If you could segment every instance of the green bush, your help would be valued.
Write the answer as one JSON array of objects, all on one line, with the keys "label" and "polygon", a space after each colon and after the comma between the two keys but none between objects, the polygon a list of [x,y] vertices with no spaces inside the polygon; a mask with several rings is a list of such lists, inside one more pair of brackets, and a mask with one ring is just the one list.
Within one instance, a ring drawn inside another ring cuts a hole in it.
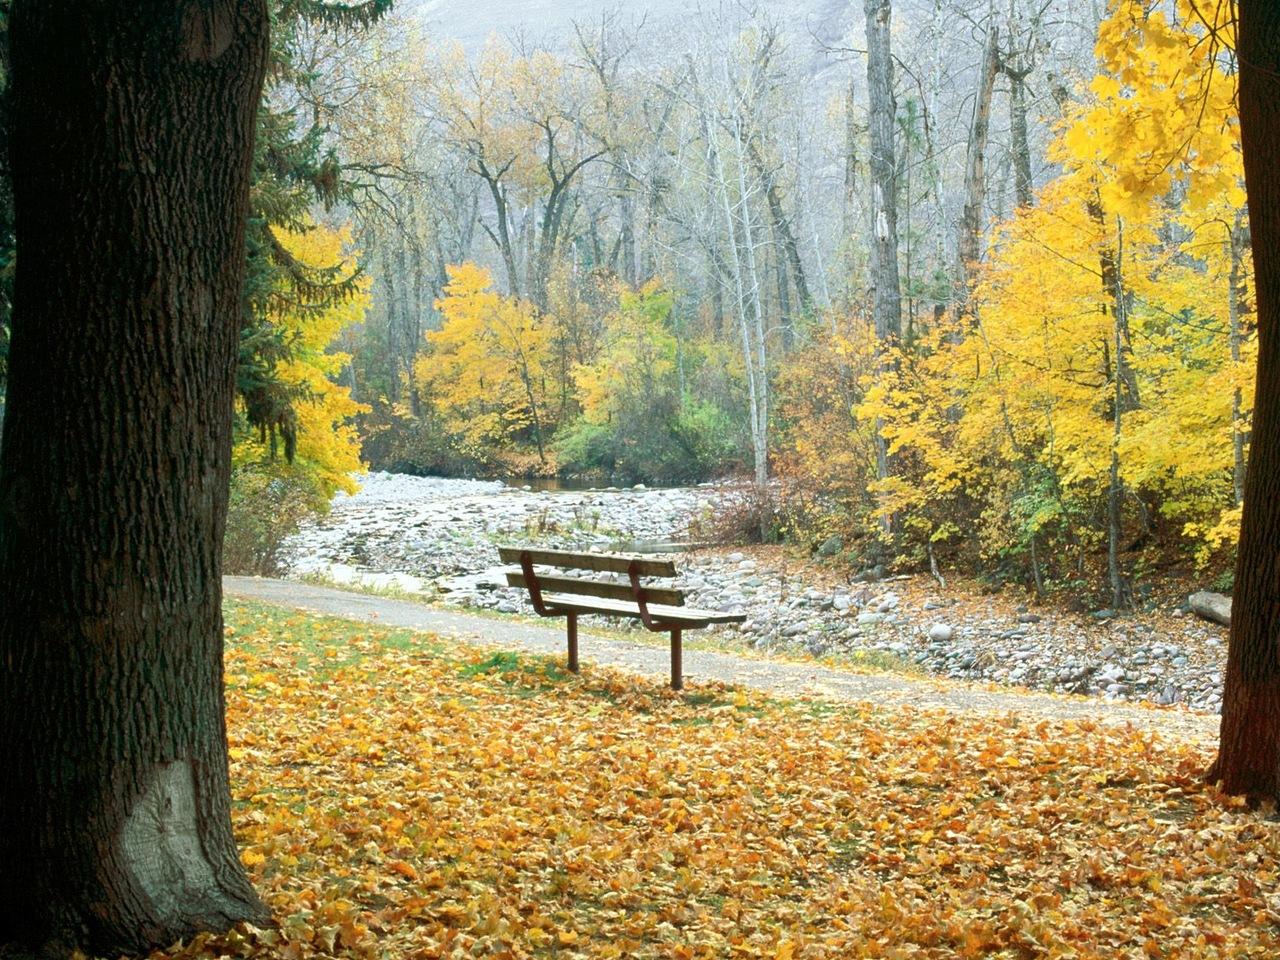
[{"label": "green bush", "polygon": [[569,423],[557,433],[553,447],[561,472],[571,474],[600,474],[620,482],[683,483],[703,481],[724,472],[737,453],[732,426],[724,413],[712,404],[691,402],[681,411],[672,410],[670,404],[652,404],[627,417],[615,416],[609,423],[601,424],[579,418]]},{"label": "green bush", "polygon": [[232,474],[226,536],[223,554],[224,569],[231,574],[270,576],[280,573],[280,548],[287,538],[297,532],[303,521],[327,510],[327,504],[305,475],[291,473],[287,464],[250,464],[235,469]]}]

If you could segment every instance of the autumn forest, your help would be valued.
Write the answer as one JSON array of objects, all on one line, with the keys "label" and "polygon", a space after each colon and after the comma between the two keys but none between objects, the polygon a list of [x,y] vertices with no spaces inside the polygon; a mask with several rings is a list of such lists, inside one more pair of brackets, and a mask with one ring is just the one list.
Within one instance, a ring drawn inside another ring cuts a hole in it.
[{"label": "autumn forest", "polygon": [[703,4],[543,0],[497,5],[436,0],[0,0],[0,771],[0,958],[312,958],[1262,958],[1280,953],[1280,338],[1280,8],[1271,0],[768,0]]},{"label": "autumn forest", "polygon": [[[1255,316],[1231,46],[1216,23],[1191,6],[1118,3],[1096,23],[1068,4],[1018,2],[973,14],[966,5],[926,4],[874,5],[850,27],[867,49],[799,34],[768,10],[723,7],[688,30],[617,10],[572,23],[564,36],[495,36],[466,50],[410,11],[338,33],[300,19],[288,25],[282,69],[268,81],[275,119],[296,131],[273,162],[305,160],[322,204],[291,210],[270,236],[289,259],[322,277],[264,298],[257,334],[279,344],[265,374],[283,389],[248,393],[234,489],[248,510],[261,510],[269,481],[288,480],[293,505],[320,507],[362,461],[377,469],[457,476],[562,476],[612,484],[693,482],[738,475],[759,487],[753,537],[819,544],[836,535],[860,562],[959,567],[1050,590],[1075,583],[1129,606],[1143,565],[1182,562],[1225,582],[1238,527],[1250,423]],[[278,429],[299,445],[291,465],[276,451]]]}]

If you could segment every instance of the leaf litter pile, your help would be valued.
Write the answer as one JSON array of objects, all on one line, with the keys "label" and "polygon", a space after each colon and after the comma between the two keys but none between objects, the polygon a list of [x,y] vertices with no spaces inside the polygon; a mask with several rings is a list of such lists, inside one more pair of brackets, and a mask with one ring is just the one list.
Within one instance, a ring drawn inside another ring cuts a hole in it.
[{"label": "leaf litter pile", "polygon": [[565,673],[551,660],[485,652],[432,637],[238,603],[228,605],[228,705],[236,827],[245,863],[279,926],[198,939],[161,956],[418,958],[455,957],[851,958],[856,957],[1271,957],[1280,952],[1280,899],[1275,900],[1280,825],[1197,782],[1209,758],[1195,748],[1119,727],[810,702],[782,703],[732,688],[701,684],[680,696],[648,680],[588,666],[582,679]]}]

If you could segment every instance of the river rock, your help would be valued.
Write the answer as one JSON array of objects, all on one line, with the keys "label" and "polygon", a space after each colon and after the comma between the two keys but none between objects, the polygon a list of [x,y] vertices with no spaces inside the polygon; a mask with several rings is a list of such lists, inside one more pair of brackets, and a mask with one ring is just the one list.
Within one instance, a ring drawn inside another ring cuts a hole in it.
[{"label": "river rock", "polygon": [[891,592],[886,594],[882,597],[874,604],[880,613],[888,613],[894,610],[900,604],[900,599],[897,594]]},{"label": "river rock", "polygon": [[1188,604],[1191,610],[1204,619],[1226,626],[1230,626],[1232,601],[1230,597],[1218,593],[1206,591],[1201,591],[1191,594],[1188,598]]},{"label": "river rock", "polygon": [[834,556],[840,552],[844,546],[844,542],[842,537],[838,535],[832,535],[823,542],[818,548],[816,552],[818,557],[827,558]]},{"label": "river rock", "polygon": [[954,629],[951,625],[939,622],[930,626],[928,630],[928,637],[932,642],[939,643],[943,643],[951,641],[954,635]]},{"label": "river rock", "polygon": [[[975,611],[919,583],[901,588],[879,568],[860,579],[889,581],[876,585],[816,585],[823,579],[774,563],[766,550],[750,561],[744,551],[686,553],[676,558],[691,607],[748,613],[750,621],[730,634],[764,651],[786,645],[794,652],[889,650],[935,674],[976,682],[1015,682],[1067,692],[1186,704],[1194,709],[1220,709],[1224,631],[1190,617],[1174,621],[1168,608],[1157,614],[1136,613],[1105,622],[1044,616],[1054,629],[1033,626],[1029,607]],[[689,519],[708,515],[737,494],[724,487],[647,490],[565,490],[528,492],[496,482],[372,474],[357,495],[338,494],[328,514],[309,523],[287,544],[284,557],[294,578],[314,575],[344,583],[441,593],[445,602],[487,609],[530,611],[524,591],[504,587],[496,544],[517,543],[573,550],[619,552],[687,542]]]}]

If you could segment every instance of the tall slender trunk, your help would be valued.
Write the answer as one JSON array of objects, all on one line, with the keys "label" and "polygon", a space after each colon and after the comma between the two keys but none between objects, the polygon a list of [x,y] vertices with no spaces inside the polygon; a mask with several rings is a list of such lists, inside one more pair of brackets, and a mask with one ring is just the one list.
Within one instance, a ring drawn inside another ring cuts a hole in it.
[{"label": "tall slender trunk", "polygon": [[[1128,298],[1123,275],[1123,223],[1117,218],[1115,245],[1104,247],[1100,255],[1100,265],[1106,305],[1104,309],[1112,319],[1110,338],[1112,397],[1112,441],[1110,455],[1108,490],[1108,579],[1112,595],[1112,606],[1118,608],[1128,607],[1130,601],[1129,585],[1121,566],[1122,509],[1125,487],[1121,472],[1120,450],[1124,416],[1140,406],[1136,376],[1129,361],[1131,350],[1128,322]],[[1100,205],[1095,203],[1089,206],[1094,219],[1106,230],[1104,214]]]},{"label": "tall slender trunk", "polygon": [[1010,81],[1010,131],[1011,149],[1015,178],[1015,194],[1018,207],[1029,207],[1033,202],[1033,185],[1029,142],[1026,94],[1026,79],[1028,71],[1005,67],[1003,71]]},{"label": "tall slender trunk", "polygon": [[[750,328],[751,344],[755,352],[756,401],[753,405],[757,422],[755,434],[758,438],[758,445],[755,451],[755,483],[761,491],[768,483],[768,408],[769,396],[767,347],[761,298],[761,288],[755,250],[755,240],[751,214],[750,193],[746,176],[745,144],[740,118],[735,118],[733,127],[737,148],[736,163],[745,265],[750,284],[751,323]],[[762,539],[765,534],[762,516]]]},{"label": "tall slender trunk", "polygon": [[1274,173],[1280,166],[1280,6],[1269,0],[1238,0],[1239,105],[1254,264],[1259,348],[1255,400],[1240,539],[1238,546],[1219,753],[1206,777],[1221,781],[1226,792],[1259,798],[1280,798],[1280,639],[1276,627],[1280,622],[1280,180]]},{"label": "tall slender trunk", "polygon": [[508,282],[508,293],[514,297],[520,297],[522,288],[511,231],[511,213],[505,185],[501,179],[502,173],[494,174],[482,160],[477,162],[477,169],[488,188],[495,207],[495,229],[491,229],[481,221],[481,225],[497,247],[502,258]]},{"label": "tall slender trunk", "polygon": [[853,236],[856,230],[855,217],[856,201],[860,179],[857,146],[858,131],[855,116],[856,96],[856,80],[851,76],[844,100],[845,119],[844,138],[844,188],[842,212],[843,236],[848,237]]},{"label": "tall slender trunk", "polygon": [[724,285],[722,281],[723,276],[726,271],[723,261],[714,245],[708,245],[707,251],[708,255],[708,284],[710,288],[711,304],[712,334],[718,338],[724,334]]},{"label": "tall slender trunk", "polygon": [[426,280],[426,266],[419,236],[415,201],[412,192],[407,199],[407,226],[409,249],[409,268],[412,296],[405,320],[405,359],[407,387],[412,414],[416,418],[421,416],[421,400],[416,371],[416,361],[423,342],[423,318],[426,308],[424,295]]},{"label": "tall slender trunk", "polygon": [[391,258],[387,255],[387,251],[383,248],[381,258],[383,266],[382,278],[387,291],[386,313],[387,317],[387,358],[390,369],[387,388],[388,400],[393,404],[398,403],[400,398],[400,356],[396,346],[398,305],[400,296],[398,276]]},{"label": "tall slender trunk", "polygon": [[[1249,242],[1249,235],[1245,211],[1239,211],[1229,235],[1230,263],[1228,301],[1230,358],[1234,366],[1240,364],[1242,341],[1241,317],[1245,310],[1246,290],[1244,272],[1244,261]],[[1247,441],[1247,432],[1242,411],[1242,392],[1237,386],[1233,391],[1232,408],[1233,482],[1234,505],[1238,507],[1243,504],[1245,479],[1245,449]]]},{"label": "tall slender trunk", "polygon": [[534,437],[540,463],[545,465],[546,461],[542,422],[539,413],[539,407],[534,393],[531,375],[526,361],[521,359],[521,375],[522,383],[525,389],[534,431]]},{"label": "tall slender trunk", "polygon": [[746,154],[757,177],[765,187],[765,196],[776,244],[780,249],[795,286],[801,312],[806,314],[812,310],[812,297],[791,220],[785,213],[781,192],[775,172],[766,162],[755,139],[751,137],[744,137]]},{"label": "tall slender trunk", "polygon": [[[782,335],[782,344],[784,352],[790,351],[793,347],[795,342],[795,331],[788,274],[785,262],[779,257],[775,257],[773,265],[777,292],[778,315],[780,320]],[[773,244],[776,250],[778,244],[778,239],[775,232],[773,238]]]},{"label": "tall slender trunk", "polygon": [[[881,370],[886,372],[892,367],[891,352],[901,335],[901,299],[898,257],[897,217],[897,187],[894,134],[896,108],[893,87],[893,67],[890,43],[891,0],[865,0],[868,55],[869,131],[869,165],[871,180],[871,271],[874,330],[881,358]],[[878,480],[889,478],[892,466],[881,422],[875,422],[875,440]],[[893,518],[885,516],[884,523],[886,533],[893,529]]]},{"label": "tall slender trunk", "polygon": [[635,203],[631,190],[623,185],[620,203],[622,275],[628,284],[635,288],[638,284],[638,265],[637,248],[634,225],[635,217]]},{"label": "tall slender trunk", "polygon": [[[734,282],[735,306],[741,336],[748,395],[750,433],[752,441],[755,485],[762,491],[768,486],[768,406],[766,348],[749,214],[749,201],[740,149],[738,157],[739,207],[742,211],[741,224],[744,236],[739,236],[738,221],[730,195],[728,175],[703,92],[698,86],[696,69],[691,54],[686,56],[698,98],[701,132],[707,148],[707,161],[720,211],[724,218],[731,276]],[[741,148],[740,128],[735,117],[734,135],[737,146]],[[764,520],[762,516],[761,531],[763,536]]]},{"label": "tall slender trunk", "polygon": [[965,200],[961,219],[957,246],[958,256],[954,310],[958,318],[966,313],[972,277],[981,257],[981,243],[986,190],[985,159],[990,123],[991,104],[998,64],[998,30],[993,13],[989,14],[987,34],[968,139],[964,185]]},{"label": "tall slender trunk", "polygon": [[0,771],[0,945],[15,940],[43,956],[134,954],[242,920],[264,923],[267,914],[240,865],[231,829],[222,659],[221,560],[230,467],[232,405],[245,266],[245,235],[254,132],[268,49],[266,0],[142,0],[132,2],[17,0],[12,9],[12,163],[18,250],[11,370],[0,473]]}]

